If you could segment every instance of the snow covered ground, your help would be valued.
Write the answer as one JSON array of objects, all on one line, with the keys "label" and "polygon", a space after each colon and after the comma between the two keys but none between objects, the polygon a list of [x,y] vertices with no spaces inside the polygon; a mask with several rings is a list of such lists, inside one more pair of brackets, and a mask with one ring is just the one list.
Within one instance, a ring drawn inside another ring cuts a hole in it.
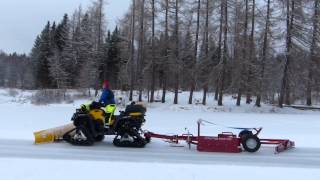
[{"label": "snow covered ground", "polygon": [[[0,173],[1,179],[44,179],[48,180],[55,179],[96,179],[100,178],[113,179],[137,179],[141,180],[148,179],[197,179],[201,180],[222,178],[227,179],[259,179],[264,180],[285,178],[290,179],[320,179],[320,143],[319,139],[320,119],[320,111],[304,111],[288,108],[280,109],[266,104],[261,108],[257,108],[252,105],[244,105],[238,108],[234,104],[234,100],[230,97],[225,98],[223,107],[216,106],[211,97],[207,106],[197,105],[187,105],[187,92],[181,93],[179,105],[171,105],[172,94],[168,94],[168,104],[155,103],[148,106],[147,121],[144,128],[154,132],[170,134],[186,133],[185,127],[192,133],[196,134],[196,122],[200,118],[213,122],[222,126],[214,126],[208,125],[203,127],[203,133],[207,135],[214,135],[222,131],[231,131],[223,126],[259,127],[264,128],[260,136],[266,138],[288,138],[296,142],[296,148],[276,155],[271,147],[265,147],[255,154],[243,153],[237,154],[215,153],[199,153],[193,147],[190,151],[187,147],[172,147],[166,143],[159,140],[154,140],[143,149],[125,149],[112,146],[110,137],[93,147],[74,147],[65,143],[38,145],[33,144],[33,132],[69,123],[75,108],[89,100],[78,100],[68,104],[57,104],[42,106],[31,105],[29,98],[34,92],[23,92],[13,93],[4,88],[0,92]],[[201,93],[196,93],[195,98],[200,100]]]}]

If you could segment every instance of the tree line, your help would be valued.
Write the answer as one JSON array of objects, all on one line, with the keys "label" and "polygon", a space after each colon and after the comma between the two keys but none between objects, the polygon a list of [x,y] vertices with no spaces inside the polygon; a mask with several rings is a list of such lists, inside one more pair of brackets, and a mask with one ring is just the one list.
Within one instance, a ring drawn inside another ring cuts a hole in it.
[{"label": "tree line", "polygon": [[284,103],[289,105],[297,101],[310,105],[319,99],[320,76],[319,65],[319,0],[219,0],[215,1],[205,0],[132,0],[132,6],[120,23],[120,30],[126,35],[123,39],[128,39],[128,64],[131,70],[126,73],[131,73],[129,87],[130,92],[138,89],[140,93],[139,101],[144,90],[150,93],[150,102],[154,101],[154,91],[162,88],[162,103],[166,98],[166,91],[173,91],[175,95],[173,104],[177,104],[180,89],[190,91],[189,104],[193,103],[193,94],[195,90],[203,90],[202,104],[207,104],[207,92],[215,93],[214,99],[219,105],[223,105],[223,98],[225,94],[234,94],[235,104],[240,106],[243,98],[247,104],[253,103],[257,106],[261,107],[261,101],[277,104],[282,108]]},{"label": "tree line", "polygon": [[[29,72],[28,85],[32,88],[55,88],[59,89],[76,88],[92,88],[99,89],[103,80],[109,80],[113,89],[119,89],[130,92],[129,99],[133,101],[133,92],[137,91],[139,95],[137,100],[142,101],[144,94],[148,94],[148,101],[152,102],[157,101],[166,102],[166,97],[168,90],[174,92],[174,104],[179,104],[179,94],[181,90],[190,92],[189,97],[189,104],[194,103],[194,91],[203,91],[202,105],[208,104],[208,93],[213,93],[215,98],[209,101],[217,101],[218,105],[223,105],[223,98],[225,94],[232,94],[236,104],[240,106],[243,98],[247,104],[253,103],[260,108],[262,102],[277,104],[281,107],[285,104],[290,104],[298,101],[311,105],[316,102],[320,95],[319,46],[319,0],[219,0],[215,1],[205,0],[132,0],[130,8],[112,32],[106,30],[106,24],[104,11],[105,5],[103,0],[97,0],[85,11],[79,8],[70,17],[66,14],[59,23],[49,22],[36,39],[30,55],[22,56]],[[160,99],[154,96],[156,90],[161,90],[162,94]],[[0,59],[0,69],[4,65]]]},{"label": "tree line", "polygon": [[31,69],[27,68],[31,66],[30,59],[27,55],[23,54],[11,53],[13,54],[6,54],[4,51],[3,53],[0,49],[0,87],[16,88],[20,88],[24,89],[28,88],[32,88],[32,74]]}]

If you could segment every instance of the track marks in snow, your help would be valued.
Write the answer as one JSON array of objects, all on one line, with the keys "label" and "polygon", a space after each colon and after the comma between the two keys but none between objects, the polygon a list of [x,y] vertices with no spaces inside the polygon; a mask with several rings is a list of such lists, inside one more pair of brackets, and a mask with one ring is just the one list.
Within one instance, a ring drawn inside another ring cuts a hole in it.
[{"label": "track marks in snow", "polygon": [[63,142],[59,143],[39,145],[34,145],[32,141],[22,140],[12,140],[0,139],[0,158],[20,158],[43,159],[74,160],[105,161],[136,162],[163,163],[172,163],[177,164],[181,163],[186,164],[200,164],[252,166],[286,167],[303,168],[320,168],[320,149],[316,148],[295,148],[279,154],[273,154],[273,147],[267,147],[261,148],[259,152],[253,154],[245,152],[237,154],[225,153],[209,153],[197,152],[193,147],[190,151],[187,147],[171,147],[160,141],[153,142],[142,149],[122,148],[115,147],[108,141],[97,144],[92,147],[75,147]]}]

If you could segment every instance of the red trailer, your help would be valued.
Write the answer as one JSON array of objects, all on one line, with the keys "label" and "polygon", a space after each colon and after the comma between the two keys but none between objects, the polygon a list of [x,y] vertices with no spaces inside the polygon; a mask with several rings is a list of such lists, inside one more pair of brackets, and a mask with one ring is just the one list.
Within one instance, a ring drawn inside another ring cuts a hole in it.
[{"label": "red trailer", "polygon": [[262,129],[263,128],[245,128],[240,132],[238,136],[230,132],[223,132],[215,136],[201,136],[201,125],[203,121],[199,120],[197,123],[198,127],[198,132],[196,137],[192,134],[172,135],[157,134],[151,132],[147,132],[143,135],[148,138],[158,138],[163,139],[171,143],[175,143],[177,144],[181,141],[186,141],[190,148],[192,144],[197,146],[197,150],[203,152],[218,152],[235,153],[239,153],[244,150],[250,152],[257,152],[260,148],[261,144],[270,145],[275,145],[275,153],[279,153],[286,150],[293,148],[296,144],[294,142],[287,139],[260,139],[258,136]]}]

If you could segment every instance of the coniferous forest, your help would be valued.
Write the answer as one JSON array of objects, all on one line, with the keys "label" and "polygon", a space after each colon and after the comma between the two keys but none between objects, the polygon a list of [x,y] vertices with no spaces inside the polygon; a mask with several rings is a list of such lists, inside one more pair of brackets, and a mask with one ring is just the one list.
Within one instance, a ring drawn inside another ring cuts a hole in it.
[{"label": "coniferous forest", "polygon": [[[170,91],[175,93],[173,104],[179,104],[179,91],[190,91],[189,104],[193,103],[193,95],[195,91],[203,92],[202,104],[215,100],[218,105],[223,105],[223,95],[233,95],[235,104],[240,105],[242,97],[248,104],[254,104],[260,108],[262,102],[276,104],[282,107],[284,103],[289,105],[298,101],[311,105],[320,101],[320,57],[319,50],[320,33],[319,0],[165,0],[132,0],[130,8],[113,30],[108,30],[105,14],[108,10],[106,4],[103,0],[97,0],[88,7],[76,9],[73,14],[65,14],[59,22],[48,22],[36,38],[31,52],[27,55],[0,53],[0,87],[28,89],[100,89],[103,80],[110,80],[111,88],[130,92],[130,100],[132,100],[134,91],[139,93],[139,100],[142,100],[142,95],[148,92],[150,103],[155,101],[155,91],[161,90],[162,94],[161,101],[166,103],[166,93]],[[214,94],[214,98],[207,99],[209,93]]]}]

